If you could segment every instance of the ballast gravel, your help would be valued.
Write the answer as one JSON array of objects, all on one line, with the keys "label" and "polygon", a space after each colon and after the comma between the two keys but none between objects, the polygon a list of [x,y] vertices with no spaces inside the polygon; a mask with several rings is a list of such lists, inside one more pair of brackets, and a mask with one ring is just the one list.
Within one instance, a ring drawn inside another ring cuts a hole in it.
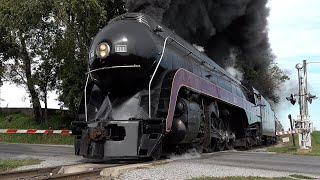
[{"label": "ballast gravel", "polygon": [[206,164],[191,162],[173,162],[169,164],[161,165],[154,166],[150,168],[140,169],[133,170],[120,175],[118,179],[123,180],[170,180],[174,179],[179,180],[188,179],[196,177],[215,177],[238,176],[248,176],[271,177],[287,177],[293,173],[286,172],[270,171],[266,170],[254,169],[226,166],[220,165]]}]

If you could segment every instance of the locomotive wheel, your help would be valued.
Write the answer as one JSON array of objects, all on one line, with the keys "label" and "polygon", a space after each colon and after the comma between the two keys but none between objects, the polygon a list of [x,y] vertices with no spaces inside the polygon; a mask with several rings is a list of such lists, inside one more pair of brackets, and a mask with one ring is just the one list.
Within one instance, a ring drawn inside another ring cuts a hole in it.
[{"label": "locomotive wheel", "polygon": [[230,150],[234,149],[234,141],[232,140],[228,140],[230,141],[226,142],[226,149]]},{"label": "locomotive wheel", "polygon": [[[218,129],[222,131],[225,131],[225,127],[222,119],[220,118],[215,118],[214,121],[214,126]],[[216,139],[216,150],[219,151],[223,151],[225,149],[226,143],[224,139]]]},{"label": "locomotive wheel", "polygon": [[245,149],[247,150],[252,149],[252,145],[250,139],[248,138],[247,137],[246,142]]},{"label": "locomotive wheel", "polygon": [[219,151],[223,151],[225,149],[226,143],[224,140],[220,139],[218,139],[217,142],[216,150]]},{"label": "locomotive wheel", "polygon": [[211,151],[216,151],[217,147],[217,141],[219,141],[215,138],[213,137],[212,136],[211,141],[210,147]]},{"label": "locomotive wheel", "polygon": [[154,150],[151,155],[152,160],[159,160],[161,158],[162,154],[162,143],[159,143],[158,145]]}]

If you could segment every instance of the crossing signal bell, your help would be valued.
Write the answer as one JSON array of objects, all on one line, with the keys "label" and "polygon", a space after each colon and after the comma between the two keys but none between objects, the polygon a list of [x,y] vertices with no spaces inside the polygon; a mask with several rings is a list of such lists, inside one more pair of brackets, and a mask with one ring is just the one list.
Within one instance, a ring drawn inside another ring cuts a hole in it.
[{"label": "crossing signal bell", "polygon": [[288,97],[285,98],[289,101],[290,101],[293,106],[296,102],[296,99],[294,94],[292,94]]}]

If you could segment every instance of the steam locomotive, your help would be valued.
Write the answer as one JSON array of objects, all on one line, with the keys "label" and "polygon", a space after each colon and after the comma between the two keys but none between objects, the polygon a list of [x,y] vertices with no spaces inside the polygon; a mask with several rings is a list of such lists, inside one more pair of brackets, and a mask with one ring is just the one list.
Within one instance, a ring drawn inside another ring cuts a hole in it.
[{"label": "steam locomotive", "polygon": [[88,58],[89,70],[83,97],[79,108],[78,119],[72,122],[72,132],[75,137],[75,154],[88,158],[103,159],[150,158],[157,159],[164,155],[174,152],[182,153],[190,148],[195,148],[200,151],[210,152],[241,147],[249,148],[254,145],[258,145],[270,143],[275,140],[275,115],[266,99],[256,90],[248,84],[242,83],[236,79],[212,60],[174,33],[145,14],[137,13],[127,13],[115,18],[97,34],[92,43]]}]

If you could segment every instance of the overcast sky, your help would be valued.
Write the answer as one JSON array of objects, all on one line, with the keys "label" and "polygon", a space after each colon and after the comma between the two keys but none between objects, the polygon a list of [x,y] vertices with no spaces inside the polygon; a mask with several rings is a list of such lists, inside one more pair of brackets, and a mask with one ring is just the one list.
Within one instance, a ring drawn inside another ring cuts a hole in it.
[{"label": "overcast sky", "polygon": [[[281,97],[281,102],[276,109],[276,112],[278,117],[286,129],[290,126],[287,116],[290,112],[295,120],[298,113],[298,104],[294,106],[284,99],[291,93],[297,93],[297,70],[295,69],[295,65],[305,59],[309,62],[320,62],[320,12],[318,9],[320,6],[320,0],[269,0],[268,6],[270,7],[269,26],[268,25],[270,42],[274,53],[277,57],[276,62],[290,77],[292,79],[283,86]],[[1,98],[5,101],[1,101],[1,107],[30,107],[29,98],[24,89],[18,88],[14,85],[8,85],[7,83],[1,87]],[[310,85],[310,92],[320,97],[320,68],[320,64],[308,64],[308,81]],[[309,107],[310,115],[311,119],[318,130],[320,129],[320,98],[312,103]],[[49,108],[59,108],[58,103],[55,99],[58,97],[54,92],[49,95]]]}]

